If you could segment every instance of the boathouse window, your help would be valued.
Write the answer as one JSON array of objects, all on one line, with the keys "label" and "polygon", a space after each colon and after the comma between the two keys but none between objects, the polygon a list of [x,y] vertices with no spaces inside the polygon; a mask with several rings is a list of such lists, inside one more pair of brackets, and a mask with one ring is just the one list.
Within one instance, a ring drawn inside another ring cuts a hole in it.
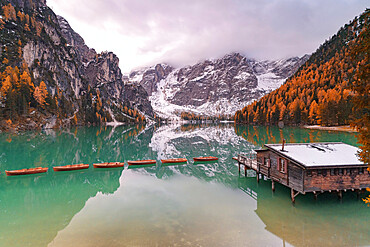
[{"label": "boathouse window", "polygon": [[270,167],[270,159],[265,157],[263,159],[263,164],[268,167]]},{"label": "boathouse window", "polygon": [[317,170],[317,174],[318,176],[322,175],[322,170]]},{"label": "boathouse window", "polygon": [[338,174],[341,175],[343,175],[343,169],[341,168],[338,169]]},{"label": "boathouse window", "polygon": [[359,168],[358,173],[359,174],[363,174],[364,172],[364,168]]},{"label": "boathouse window", "polygon": [[310,170],[307,171],[307,176],[312,176],[312,171]]},{"label": "boathouse window", "polygon": [[278,165],[279,163],[278,170],[282,173],[286,173],[287,167],[287,161],[285,159],[281,158],[279,158],[279,162]]},{"label": "boathouse window", "polygon": [[330,169],[330,175],[333,175],[331,176],[335,175],[335,169]]},{"label": "boathouse window", "polygon": [[327,170],[322,170],[322,175],[325,176],[327,175]]}]

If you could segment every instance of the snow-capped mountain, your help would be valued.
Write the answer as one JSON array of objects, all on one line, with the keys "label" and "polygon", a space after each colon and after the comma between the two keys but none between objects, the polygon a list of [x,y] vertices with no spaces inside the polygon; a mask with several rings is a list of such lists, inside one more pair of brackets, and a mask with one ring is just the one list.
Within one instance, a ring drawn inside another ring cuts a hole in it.
[{"label": "snow-capped mountain", "polygon": [[159,64],[149,68],[131,72],[128,78],[129,81],[140,84],[147,92],[153,108],[157,115],[164,118],[174,119],[179,118],[181,112],[190,112],[199,115],[211,116],[226,115],[231,115],[252,101],[258,99],[267,93],[277,88],[303,64],[308,59],[308,55],[275,61],[258,61],[254,59],[249,59],[238,53],[233,53],[218,59],[204,61],[191,66],[175,69],[170,66],[165,64]]}]

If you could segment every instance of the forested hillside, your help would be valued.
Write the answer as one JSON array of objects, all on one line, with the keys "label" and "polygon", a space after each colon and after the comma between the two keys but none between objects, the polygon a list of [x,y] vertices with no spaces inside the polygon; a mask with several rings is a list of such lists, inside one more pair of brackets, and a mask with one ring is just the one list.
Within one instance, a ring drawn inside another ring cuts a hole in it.
[{"label": "forested hillside", "polygon": [[32,129],[44,127],[56,127],[81,124],[99,124],[110,121],[131,122],[145,122],[145,115],[153,117],[153,112],[145,90],[141,87],[124,84],[118,64],[118,58],[111,52],[96,53],[93,49],[88,48],[81,37],[69,26],[68,22],[61,17],[56,15],[46,4],[44,0],[0,0],[0,128],[11,127],[15,128]]},{"label": "forested hillside", "polygon": [[348,24],[343,27],[332,37],[318,48],[304,65],[278,89],[266,95],[259,100],[254,102],[235,113],[235,121],[239,123],[248,123],[268,125],[273,125],[277,124],[281,121],[289,125],[318,124],[327,126],[348,124],[350,120],[357,112],[353,102],[353,91],[351,90],[355,77],[356,72],[366,61],[366,56],[352,56],[353,50],[358,42],[360,35],[368,34],[370,12],[368,8],[361,16],[356,18]]}]

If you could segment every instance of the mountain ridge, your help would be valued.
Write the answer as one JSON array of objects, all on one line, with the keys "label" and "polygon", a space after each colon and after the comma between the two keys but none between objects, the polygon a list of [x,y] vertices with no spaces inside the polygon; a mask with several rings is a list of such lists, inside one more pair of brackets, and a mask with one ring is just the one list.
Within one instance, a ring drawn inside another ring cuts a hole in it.
[{"label": "mountain ridge", "polygon": [[201,61],[195,64],[176,69],[166,64],[160,64],[147,68],[132,71],[125,79],[143,86],[148,93],[153,108],[157,115],[161,116],[162,118],[179,119],[182,112],[190,112],[199,115],[209,116],[232,115],[239,110],[247,103],[262,97],[265,93],[277,88],[279,86],[309,58],[309,54],[302,57],[295,57],[273,61],[258,61],[244,56],[239,53],[230,53],[221,58]]},{"label": "mountain ridge", "polygon": [[292,125],[317,124],[329,126],[334,125],[348,125],[351,118],[358,118],[358,115],[361,110],[354,107],[353,100],[355,93],[352,88],[358,77],[357,73],[367,62],[366,53],[362,53],[355,56],[353,54],[356,45],[364,46],[358,43],[362,36],[367,36],[368,34],[370,19],[370,9],[366,9],[362,14],[340,28],[336,34],[319,46],[317,50],[313,53],[306,63],[301,66],[294,75],[287,80],[280,88],[264,96],[258,101],[246,106],[235,114],[235,120],[239,123],[270,125],[275,125],[281,123]]},{"label": "mountain ridge", "polygon": [[[75,32],[64,18],[56,15],[46,4],[44,0],[1,0],[0,39],[0,58],[2,62],[0,66],[1,75],[0,82],[0,115],[4,121],[0,121],[0,126],[4,128],[9,127],[20,129],[30,129],[46,127],[58,127],[71,125],[92,124],[103,124],[107,122],[143,122],[147,118],[153,118],[154,116],[146,91],[139,85],[128,85],[124,83],[119,65],[119,58],[113,52],[103,52],[99,54],[85,44],[83,38]],[[22,75],[24,80],[19,80]]]}]

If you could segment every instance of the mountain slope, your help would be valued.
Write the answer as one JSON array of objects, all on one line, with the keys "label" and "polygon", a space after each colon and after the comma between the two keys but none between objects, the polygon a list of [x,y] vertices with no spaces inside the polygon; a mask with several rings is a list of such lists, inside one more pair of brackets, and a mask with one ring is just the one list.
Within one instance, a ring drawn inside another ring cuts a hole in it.
[{"label": "mountain slope", "polygon": [[151,68],[132,72],[129,76],[128,80],[135,82],[143,86],[147,91],[150,96],[150,100],[154,110],[159,116],[166,118],[179,118],[182,112],[190,112],[199,115],[209,116],[232,115],[235,111],[240,109],[247,103],[259,98],[268,92],[280,86],[286,78],[293,74],[299,66],[307,60],[308,56],[300,58],[297,57],[278,61],[258,61],[247,58],[238,53],[234,53],[215,60],[207,60],[188,67],[176,69],[164,64],[159,64]]},{"label": "mountain slope", "polygon": [[368,8],[360,17],[355,19],[343,27],[329,40],[322,44],[304,65],[278,89],[270,93],[259,100],[245,107],[240,111],[235,114],[235,121],[243,123],[272,124],[277,124],[280,120],[287,124],[293,124],[297,125],[304,124],[337,125],[348,124],[351,115],[356,115],[357,109],[353,109],[353,93],[349,90],[355,78],[355,73],[364,62],[364,55],[355,57],[351,56],[354,46],[358,41],[359,35],[369,29],[369,22],[370,12]]},{"label": "mountain slope", "polygon": [[119,60],[112,52],[104,52],[99,54],[85,45],[83,38],[75,32],[64,18],[55,15],[43,0],[1,0],[0,43],[1,47],[0,56],[2,63],[0,67],[1,76],[0,81],[0,115],[3,120],[0,124],[3,126],[10,123],[20,123],[26,128],[36,128],[44,126],[52,121],[52,127],[75,124],[97,124],[110,121],[143,121],[145,115],[153,118],[153,112],[145,91],[141,86],[127,85],[123,82],[121,71],[118,66]]}]

